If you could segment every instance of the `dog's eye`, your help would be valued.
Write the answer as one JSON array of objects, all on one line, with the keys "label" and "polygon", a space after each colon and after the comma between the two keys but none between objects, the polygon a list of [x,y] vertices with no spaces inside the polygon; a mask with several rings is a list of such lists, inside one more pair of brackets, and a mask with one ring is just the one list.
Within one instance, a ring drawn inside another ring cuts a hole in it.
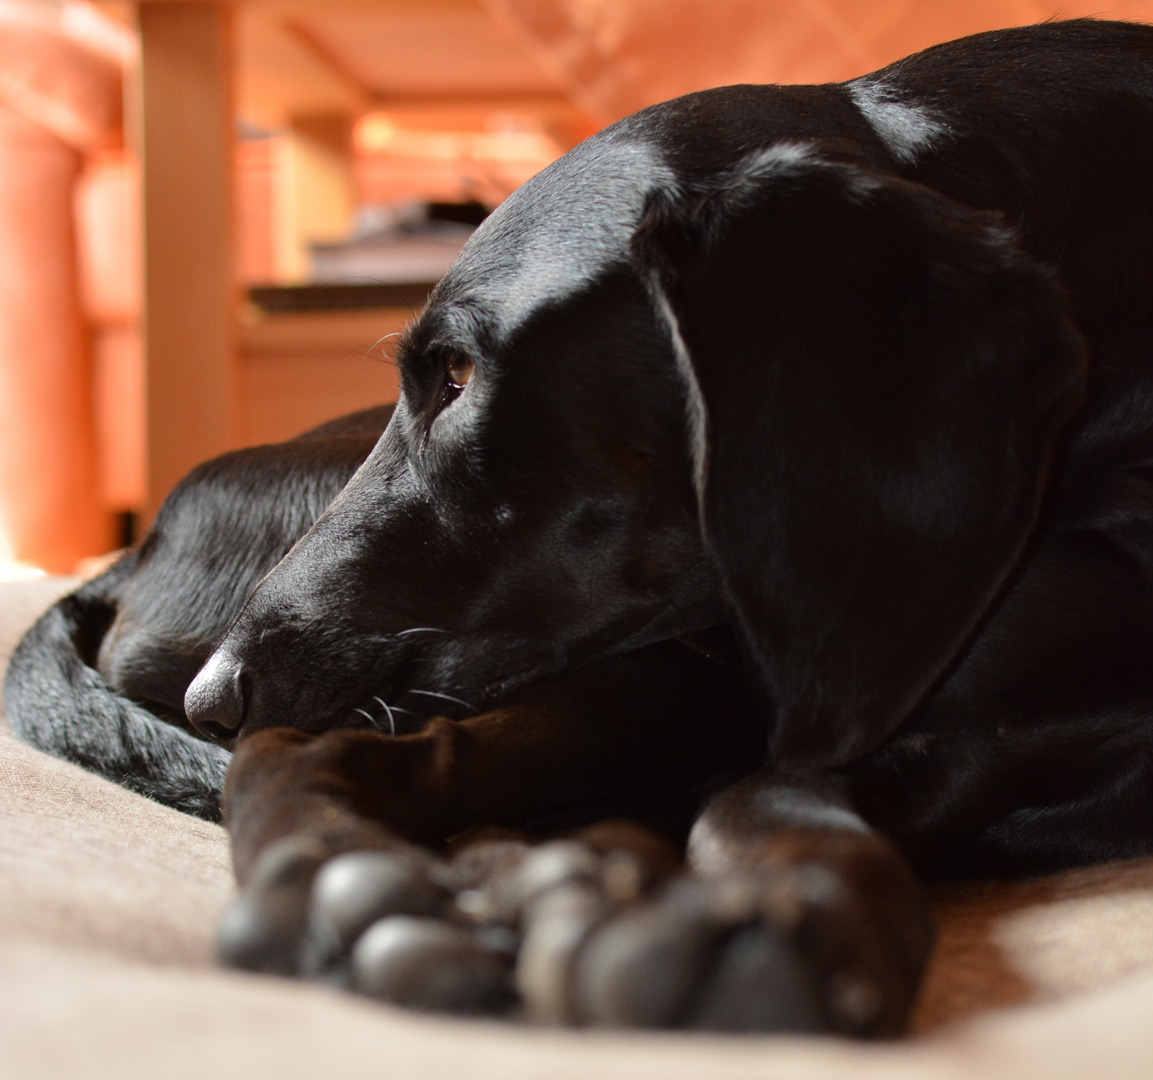
[{"label": "dog's eye", "polygon": [[474,361],[466,355],[454,352],[450,352],[445,359],[445,370],[449,384],[456,389],[463,389],[471,379],[474,368]]}]

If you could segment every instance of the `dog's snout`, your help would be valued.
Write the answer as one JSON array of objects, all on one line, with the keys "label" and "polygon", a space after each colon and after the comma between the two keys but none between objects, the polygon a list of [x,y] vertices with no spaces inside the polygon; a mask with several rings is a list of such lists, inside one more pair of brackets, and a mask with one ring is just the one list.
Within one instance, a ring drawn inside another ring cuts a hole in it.
[{"label": "dog's snout", "polygon": [[188,720],[197,731],[216,742],[227,745],[233,742],[245,716],[246,708],[245,680],[241,663],[218,651],[206,663],[189,686],[185,696],[185,710]]}]

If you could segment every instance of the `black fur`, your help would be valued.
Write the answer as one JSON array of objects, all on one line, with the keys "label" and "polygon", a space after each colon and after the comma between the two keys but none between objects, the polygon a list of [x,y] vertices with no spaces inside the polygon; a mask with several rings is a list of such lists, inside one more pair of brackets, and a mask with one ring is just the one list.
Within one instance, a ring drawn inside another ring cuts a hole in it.
[{"label": "black fur", "polygon": [[12,658],[4,686],[5,707],[13,731],[24,740],[169,806],[216,821],[220,816],[220,793],[231,754],[165,722],[109,684],[90,662],[92,649],[116,614],[115,588],[130,575],[137,557],[130,555],[93,581],[55,604],[22,639]]},{"label": "black fur", "polygon": [[[986,34],[931,49],[850,84],[813,87],[724,87],[654,106],[599,133],[523,186],[479,228],[406,336],[399,356],[403,393],[395,416],[365,465],[295,549],[259,586],[186,699],[193,724],[221,742],[285,722],[314,733],[334,727],[371,695],[428,716],[431,690],[483,709],[516,688],[591,661],[717,622],[732,622],[765,705],[767,777],[828,772],[847,783],[853,804],[926,868],[941,872],[1032,870],[1153,849],[1153,489],[1153,28],[1078,20]],[[464,355],[476,368],[463,392],[445,375]],[[403,636],[414,625],[446,633]]]},{"label": "black fur", "polygon": [[4,684],[4,704],[14,732],[28,742],[166,804],[214,821],[220,818],[220,791],[231,754],[199,736],[185,721],[183,691],[211,653],[254,586],[308,528],[372,448],[393,409],[389,406],[365,411],[322,426],[286,443],[229,453],[195,468],[168,496],[140,547],[124,556],[105,572],[53,606],[22,639],[12,658]]}]

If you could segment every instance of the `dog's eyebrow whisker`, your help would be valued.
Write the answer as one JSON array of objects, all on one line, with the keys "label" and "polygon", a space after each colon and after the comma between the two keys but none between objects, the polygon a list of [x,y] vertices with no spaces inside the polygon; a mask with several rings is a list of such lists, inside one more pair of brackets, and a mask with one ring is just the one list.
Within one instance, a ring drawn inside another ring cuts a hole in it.
[{"label": "dog's eyebrow whisker", "polygon": [[[399,331],[381,336],[365,350],[357,349],[349,350],[362,359],[379,362],[383,362],[392,366],[397,366],[395,358],[387,353],[383,346],[386,341],[401,336]],[[380,354],[374,355],[378,349]]]},{"label": "dog's eyebrow whisker", "polygon": [[394,636],[399,637],[419,633],[434,633],[452,636],[452,632],[444,629],[431,627],[416,627],[396,632]]},{"label": "dog's eyebrow whisker", "polygon": [[380,337],[370,346],[365,355],[371,354],[377,347],[382,346],[384,342],[400,336],[400,332],[393,332]]},{"label": "dog's eyebrow whisker", "polygon": [[378,696],[373,695],[373,700],[380,704],[385,711],[388,719],[390,730],[390,735],[396,736],[395,716],[392,709],[385,700]]},{"label": "dog's eyebrow whisker", "polygon": [[413,694],[438,698],[452,702],[460,705],[475,712],[477,711],[476,706],[458,697],[446,693],[440,692],[416,689],[411,689],[407,692]]}]

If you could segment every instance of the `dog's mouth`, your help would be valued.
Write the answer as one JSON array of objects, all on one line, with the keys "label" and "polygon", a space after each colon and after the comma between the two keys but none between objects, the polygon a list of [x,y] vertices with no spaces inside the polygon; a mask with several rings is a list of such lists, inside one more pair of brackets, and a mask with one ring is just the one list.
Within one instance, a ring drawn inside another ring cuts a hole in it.
[{"label": "dog's mouth", "polygon": [[372,694],[347,713],[342,727],[370,728],[388,735],[396,735],[414,733],[420,730],[425,720],[411,710],[396,704],[390,705],[382,694]]},{"label": "dog's mouth", "polygon": [[396,697],[396,703],[390,703],[383,693],[373,693],[349,711],[342,726],[355,727],[368,727],[387,735],[399,735],[417,733],[433,716],[446,715],[453,719],[462,719],[477,714],[482,708],[463,698],[447,692],[413,688]]},{"label": "dog's mouth", "polygon": [[453,720],[464,720],[493,708],[518,691],[547,677],[548,673],[544,665],[536,665],[494,680],[478,693],[454,692],[444,689],[430,689],[412,686],[389,693],[381,688],[368,695],[346,713],[342,727],[368,728],[392,736],[418,733],[434,716],[446,717]]},{"label": "dog's mouth", "polygon": [[434,642],[457,637],[451,631],[430,627],[417,627],[389,635],[376,670],[366,673],[369,690],[339,715],[334,727],[368,729],[392,736],[418,733],[432,717],[441,715],[460,720],[481,711],[481,706],[465,692],[457,692],[443,676],[436,677],[446,660]]}]

